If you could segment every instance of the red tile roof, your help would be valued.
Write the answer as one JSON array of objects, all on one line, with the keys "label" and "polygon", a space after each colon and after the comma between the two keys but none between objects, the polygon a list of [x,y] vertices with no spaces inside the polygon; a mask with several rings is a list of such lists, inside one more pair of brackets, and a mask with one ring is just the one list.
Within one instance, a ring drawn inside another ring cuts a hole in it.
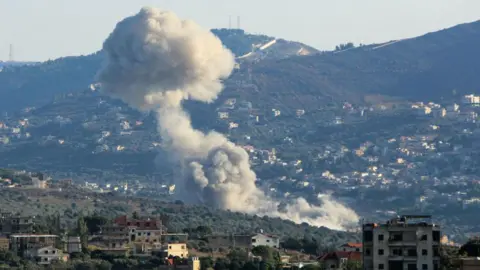
[{"label": "red tile roof", "polygon": [[345,258],[349,260],[356,261],[361,261],[362,259],[362,254],[361,252],[351,251],[334,251],[336,252],[331,252],[324,255],[318,258],[319,261],[323,261],[331,259],[340,259]]},{"label": "red tile roof", "polygon": [[362,243],[359,243],[349,242],[341,246],[344,247],[349,247],[358,248],[362,248]]}]

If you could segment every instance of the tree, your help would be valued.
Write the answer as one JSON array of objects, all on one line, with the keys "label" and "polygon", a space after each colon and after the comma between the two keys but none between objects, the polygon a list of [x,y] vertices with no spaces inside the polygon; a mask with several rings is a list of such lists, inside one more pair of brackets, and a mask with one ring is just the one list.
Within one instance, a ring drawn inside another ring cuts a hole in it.
[{"label": "tree", "polygon": [[132,213],[132,218],[137,220],[140,219],[138,212],[136,212],[136,211]]},{"label": "tree", "polygon": [[77,221],[77,233],[80,237],[81,244],[82,246],[82,250],[85,251],[88,249],[88,228],[81,212],[80,214]]},{"label": "tree", "polygon": [[199,238],[202,238],[206,236],[207,235],[212,233],[212,229],[210,227],[206,226],[203,226],[201,225],[196,228],[197,235],[198,233]]},{"label": "tree", "polygon": [[282,247],[286,249],[296,250],[298,251],[302,249],[302,243],[298,240],[294,238],[289,237],[282,243]]},{"label": "tree", "polygon": [[201,270],[206,270],[212,268],[214,264],[214,261],[212,257],[200,257],[199,260],[200,260]]},{"label": "tree", "polygon": [[272,248],[267,246],[257,246],[252,249],[252,253],[256,256],[258,256],[262,257],[262,262],[265,264],[261,264],[261,267],[263,267],[266,269],[275,269],[280,263],[280,257],[278,252]]},{"label": "tree", "polygon": [[228,265],[225,259],[224,259],[218,258],[214,266],[214,270],[228,270]]},{"label": "tree", "polygon": [[231,261],[245,261],[247,258],[248,260],[248,255],[246,251],[242,249],[233,249],[227,254],[227,258]]},{"label": "tree", "polygon": [[88,216],[84,217],[88,230],[89,234],[93,235],[94,234],[98,234],[96,233],[100,232],[101,226],[105,225],[108,221],[108,219],[102,216],[96,215],[96,214],[92,216]]},{"label": "tree", "polygon": [[346,270],[360,270],[362,269],[362,265],[361,262],[357,261],[348,260],[345,265],[344,268]]},{"label": "tree", "polygon": [[441,245],[439,252],[440,258],[440,266],[442,270],[456,269],[459,267],[458,262],[458,261],[459,256],[460,258],[459,249],[455,247],[445,246]]}]

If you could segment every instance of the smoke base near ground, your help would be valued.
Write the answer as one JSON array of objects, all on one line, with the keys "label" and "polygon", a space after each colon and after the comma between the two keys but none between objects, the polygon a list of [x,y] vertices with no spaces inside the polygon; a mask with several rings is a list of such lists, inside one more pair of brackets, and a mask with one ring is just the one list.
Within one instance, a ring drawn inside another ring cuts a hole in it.
[{"label": "smoke base near ground", "polygon": [[347,225],[358,221],[358,216],[350,209],[326,196],[320,199],[321,207],[311,205],[301,197],[285,205],[279,211],[279,202],[267,196],[256,185],[256,176],[250,165],[249,156],[245,150],[231,142],[223,135],[213,131],[206,134],[192,127],[189,115],[182,107],[182,101],[190,99],[208,103],[214,101],[223,89],[222,80],[230,76],[235,64],[235,59],[232,53],[222,45],[221,41],[209,31],[188,20],[182,20],[173,13],[154,8],[143,8],[140,12],[119,22],[102,47],[108,57],[105,65],[96,76],[101,85],[103,92],[113,97],[119,98],[134,108],[144,111],[155,111],[158,122],[158,130],[166,148],[183,167],[177,186],[184,198],[214,207],[253,214],[273,216],[291,220],[298,223],[306,222],[313,225],[329,227],[333,229],[343,229]]}]

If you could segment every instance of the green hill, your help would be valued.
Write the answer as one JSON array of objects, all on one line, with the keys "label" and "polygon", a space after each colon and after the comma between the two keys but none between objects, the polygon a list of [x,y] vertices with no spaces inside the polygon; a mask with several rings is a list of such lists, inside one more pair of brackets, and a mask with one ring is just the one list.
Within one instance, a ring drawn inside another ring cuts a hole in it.
[{"label": "green hill", "polygon": [[480,70],[480,21],[477,21],[415,38],[403,40],[383,47],[373,45],[360,47],[336,53],[332,52],[308,57],[295,57],[278,61],[265,61],[253,67],[254,81],[265,94],[286,95],[294,91],[299,95],[316,95],[327,100],[343,100],[361,101],[367,95],[385,95],[417,100],[430,99],[437,100],[451,97],[453,89],[458,94],[466,94],[480,91],[480,78],[478,74]]},{"label": "green hill", "polygon": [[[34,65],[25,65],[19,66],[17,65],[5,66],[0,73],[0,112],[17,110],[29,106],[36,106],[47,103],[56,95],[85,89],[89,84],[93,83],[93,77],[101,65],[103,57],[101,52],[86,56],[66,57]],[[212,32],[218,36],[222,41],[235,55],[240,56],[251,51],[253,45],[264,44],[274,38],[263,35],[254,35],[246,33],[242,30],[236,29],[213,29]],[[294,42],[289,46],[304,46],[299,43]]]},{"label": "green hill", "polygon": [[[260,101],[269,102],[272,97],[288,100],[294,94],[297,98],[315,102],[317,106],[323,102],[340,101],[344,100],[362,102],[367,95],[381,95],[412,99],[430,99],[437,100],[451,97],[452,93],[461,94],[479,92],[480,78],[477,74],[480,69],[478,58],[480,45],[480,20],[415,38],[401,40],[392,44],[381,44],[357,47],[348,50],[303,56],[297,56],[291,51],[300,48],[312,49],[306,45],[279,40],[277,47],[282,53],[275,52],[275,46],[263,53],[275,56],[245,65],[237,74],[245,76],[250,71],[252,81],[261,91]],[[56,95],[84,89],[89,85],[102,60],[101,52],[89,56],[67,57],[32,66],[6,66],[0,74],[0,111],[10,111],[46,103]],[[256,46],[264,44],[274,39],[263,35],[252,35],[240,30],[216,29],[212,32],[220,37],[226,46],[239,56],[249,52]],[[284,53],[286,44],[291,48],[288,53]],[[242,77],[232,76],[231,81]]]}]

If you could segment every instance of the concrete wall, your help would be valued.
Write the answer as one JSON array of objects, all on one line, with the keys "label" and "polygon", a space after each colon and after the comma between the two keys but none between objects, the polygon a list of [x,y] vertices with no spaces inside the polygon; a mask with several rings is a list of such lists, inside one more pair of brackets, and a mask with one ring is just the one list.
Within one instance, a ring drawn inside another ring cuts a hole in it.
[{"label": "concrete wall", "polygon": [[186,243],[177,243],[173,244],[168,244],[168,257],[172,256],[175,257],[179,257],[184,258],[188,257],[188,251]]},{"label": "concrete wall", "polygon": [[271,236],[261,234],[257,234],[251,238],[252,240],[252,246],[267,246],[275,248],[279,248],[280,242],[279,238],[273,237],[269,237]]}]

